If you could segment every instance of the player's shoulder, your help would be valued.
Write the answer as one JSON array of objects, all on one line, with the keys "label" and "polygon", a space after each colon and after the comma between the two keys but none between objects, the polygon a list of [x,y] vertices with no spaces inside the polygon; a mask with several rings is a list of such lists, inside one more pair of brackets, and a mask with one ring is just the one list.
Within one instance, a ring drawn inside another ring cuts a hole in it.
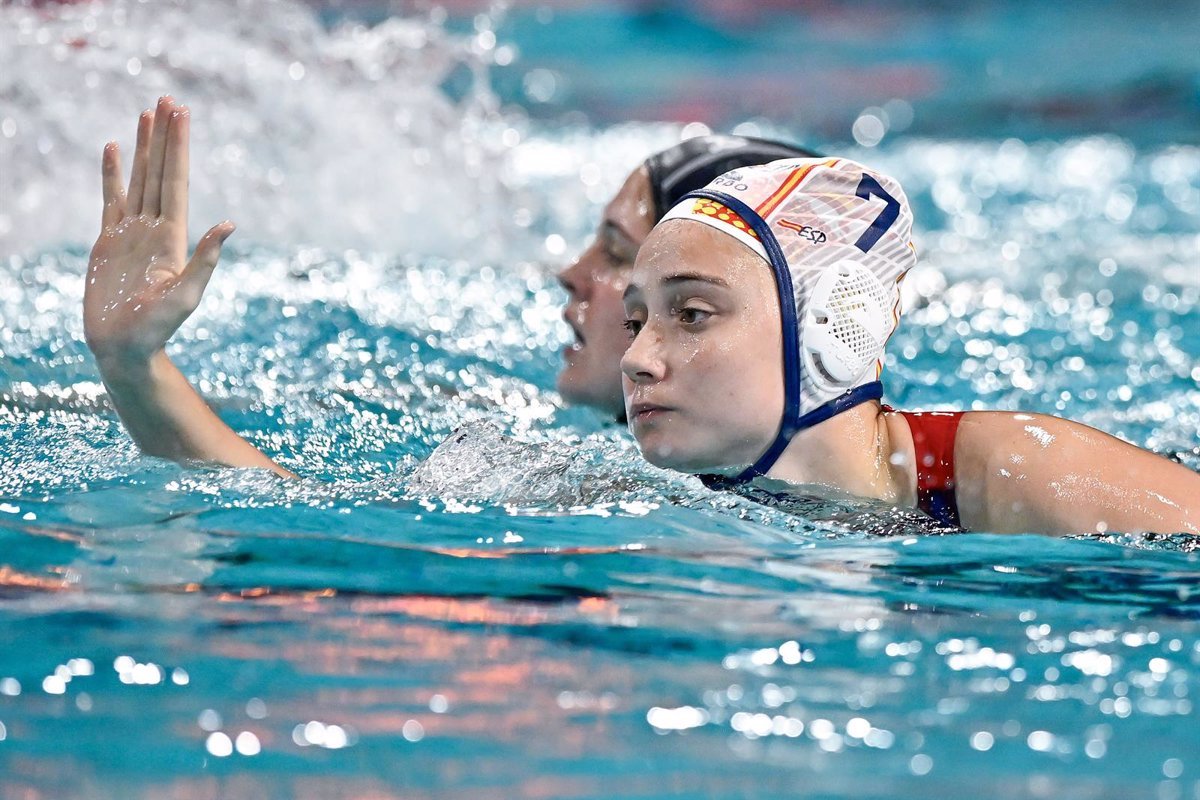
[{"label": "player's shoulder", "polygon": [[985,445],[989,443],[1012,445],[1027,442],[1045,448],[1062,438],[1074,440],[1105,435],[1085,425],[1051,415],[1038,413],[998,411],[969,411],[962,415],[958,430],[959,439],[966,445]]}]

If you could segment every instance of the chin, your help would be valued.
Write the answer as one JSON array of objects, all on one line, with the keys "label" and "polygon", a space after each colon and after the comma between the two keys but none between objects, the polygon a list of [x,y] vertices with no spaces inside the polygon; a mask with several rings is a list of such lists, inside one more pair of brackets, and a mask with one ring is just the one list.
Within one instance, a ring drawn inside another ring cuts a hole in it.
[{"label": "chin", "polygon": [[645,460],[657,467],[692,474],[714,471],[717,467],[712,465],[713,458],[707,458],[702,454],[690,451],[685,447],[675,447],[668,443],[654,441],[652,437],[645,441],[639,439],[639,447]]},{"label": "chin", "polygon": [[569,402],[574,404],[587,402],[589,393],[587,390],[592,382],[588,380],[587,370],[575,360],[580,358],[578,352],[569,356],[564,356],[565,362],[556,379],[556,390]]},{"label": "chin", "polygon": [[559,373],[556,380],[556,390],[569,405],[586,406],[619,419],[624,419],[624,403],[618,386],[615,392],[605,385],[605,381],[589,376],[577,366],[568,363]]},{"label": "chin", "polygon": [[572,403],[577,402],[576,397],[576,383],[570,374],[571,368],[568,364],[558,375],[556,379],[556,390],[565,400]]},{"label": "chin", "polygon": [[716,440],[698,431],[676,430],[670,436],[663,426],[648,427],[634,433],[640,450],[646,461],[657,467],[690,474],[735,474],[740,472],[754,460],[744,448],[738,448],[734,442]]}]

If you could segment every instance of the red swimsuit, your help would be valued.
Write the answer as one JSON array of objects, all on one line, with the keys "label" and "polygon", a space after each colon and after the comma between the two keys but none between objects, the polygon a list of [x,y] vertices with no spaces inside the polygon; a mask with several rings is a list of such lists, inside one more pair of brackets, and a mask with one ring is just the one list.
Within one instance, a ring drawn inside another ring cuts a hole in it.
[{"label": "red swimsuit", "polygon": [[[954,451],[957,429],[963,412],[901,412],[909,426],[913,438],[916,461],[918,500],[918,508],[943,524],[961,527],[955,495],[955,472]],[[886,406],[886,411],[895,411]]]}]

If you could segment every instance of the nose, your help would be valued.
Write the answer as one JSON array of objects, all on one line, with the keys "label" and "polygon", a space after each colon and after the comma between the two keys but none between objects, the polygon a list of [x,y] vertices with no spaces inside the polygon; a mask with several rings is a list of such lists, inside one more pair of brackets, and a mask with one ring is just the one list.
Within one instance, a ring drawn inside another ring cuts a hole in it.
[{"label": "nose", "polygon": [[639,332],[627,348],[621,360],[621,371],[633,384],[651,384],[662,380],[665,376],[665,363],[662,350],[662,338],[657,329],[648,322]]},{"label": "nose", "polygon": [[592,274],[593,252],[595,245],[589,247],[572,263],[560,271],[557,276],[558,282],[573,300],[586,300],[592,280]]}]

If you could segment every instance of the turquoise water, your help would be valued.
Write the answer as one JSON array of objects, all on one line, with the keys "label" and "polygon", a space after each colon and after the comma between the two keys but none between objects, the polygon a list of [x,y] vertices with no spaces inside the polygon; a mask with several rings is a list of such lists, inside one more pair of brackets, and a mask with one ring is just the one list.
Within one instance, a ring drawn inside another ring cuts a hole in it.
[{"label": "turquoise water", "polygon": [[[645,466],[627,434],[587,411],[564,408],[552,389],[558,351],[568,339],[551,270],[582,244],[604,200],[642,155],[679,137],[679,125],[532,121],[477,84],[445,101],[440,87],[461,68],[486,77],[492,58],[460,21],[405,18],[375,31],[325,31],[306,8],[268,3],[252,27],[208,5],[138,14],[137,6],[30,11],[0,6],[2,44],[19,69],[0,71],[13,103],[0,111],[0,491],[0,798],[123,797],[691,797],[926,798],[971,790],[996,798],[1200,797],[1200,564],[1189,537],[924,536],[923,520],[816,490],[787,507],[760,505]],[[1117,135],[939,138],[920,132],[864,147],[844,129],[838,150],[896,174],[914,199],[922,264],[906,282],[908,310],[887,365],[887,398],[899,406],[1020,408],[1068,415],[1200,468],[1200,151],[1190,145]],[[135,111],[169,88],[194,106],[194,230],[231,215],[241,226],[201,308],[171,352],[229,423],[306,479],[288,484],[254,472],[188,469],[140,457],[109,408],[84,343],[78,309],[98,190],[94,161],[106,137],[128,137]],[[160,38],[187,25],[202,29],[166,58]]]}]

